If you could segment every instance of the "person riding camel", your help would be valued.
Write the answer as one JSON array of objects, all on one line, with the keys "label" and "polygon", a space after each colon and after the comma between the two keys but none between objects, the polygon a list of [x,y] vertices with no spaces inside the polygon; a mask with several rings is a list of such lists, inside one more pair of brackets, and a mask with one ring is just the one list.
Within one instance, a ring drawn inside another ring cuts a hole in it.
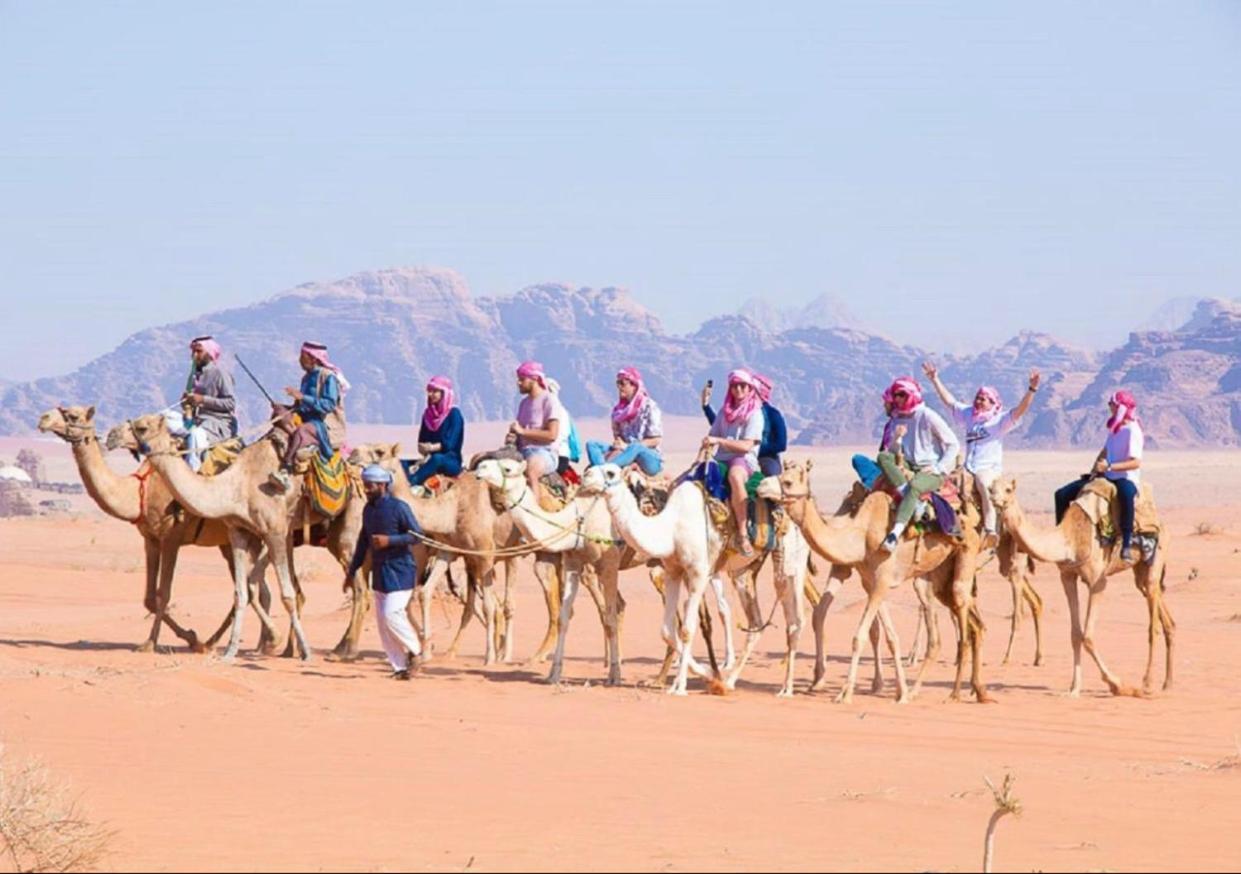
[{"label": "person riding camel", "polygon": [[702,442],[703,451],[714,451],[715,460],[726,466],[730,501],[736,526],[740,553],[748,558],[754,554],[747,532],[747,498],[746,485],[751,475],[759,469],[758,450],[763,435],[764,417],[757,382],[749,371],[739,369],[730,372],[726,399],[719,415],[715,417],[709,433]]},{"label": "person riding camel", "polygon": [[997,513],[992,503],[990,489],[992,485],[1002,474],[1003,456],[1003,438],[1015,428],[1030,406],[1038,389],[1041,377],[1036,368],[1030,371],[1027,390],[1016,407],[1011,410],[1004,409],[998,390],[991,386],[980,386],[976,392],[972,404],[960,403],[941,381],[935,364],[929,361],[923,363],[923,369],[954,421],[965,429],[966,453],[964,467],[973,477],[976,492],[983,517],[985,538],[983,547],[994,547],[997,541]]},{"label": "person riding camel", "polygon": [[204,453],[212,445],[236,437],[238,432],[233,377],[217,364],[223,350],[210,335],[194,338],[190,344],[192,367],[180,405],[165,412],[165,418],[173,435],[185,438],[187,451],[186,460],[195,473],[200,470]]},{"label": "person riding camel", "polygon": [[536,361],[526,361],[517,368],[517,387],[522,396],[515,419],[507,431],[516,438],[516,445],[526,462],[526,475],[531,488],[538,489],[542,476],[559,470],[561,447],[568,430],[565,422],[567,415],[556,394],[549,389],[547,377],[542,364]]},{"label": "person riding camel", "polygon": [[284,388],[294,403],[288,406],[272,403],[275,425],[289,436],[288,443],[280,468],[271,475],[271,483],[284,491],[292,485],[290,475],[301,449],[312,442],[317,443],[319,454],[324,459],[330,459],[343,444],[345,424],[343,398],[350,385],[338,367],[329,360],[326,345],[307,341],[300,348],[299,363],[304,372],[299,389]]},{"label": "person riding camel", "polygon": [[421,488],[427,480],[436,475],[455,477],[461,474],[463,468],[464,418],[459,408],[454,405],[454,389],[452,381],[447,376],[433,376],[426,385],[427,404],[423,415],[418,434],[418,451],[423,458],[410,477],[411,487]]},{"label": "person riding camel", "polygon": [[[764,420],[763,436],[759,446],[757,458],[760,470],[767,476],[778,476],[783,470],[781,456],[787,449],[787,426],[782,413],[769,403],[774,385],[767,376],[750,371],[753,378],[761,401]],[[702,410],[709,423],[714,424],[717,415],[710,403],[712,386],[710,382],[702,389],[701,400]]]},{"label": "person riding camel", "polygon": [[[901,535],[912,519],[922,495],[939,490],[954,467],[959,449],[959,442],[947,422],[924,404],[921,386],[911,377],[903,377],[894,381],[884,395],[885,407],[891,409],[891,416],[884,430],[883,449],[878,456],[878,463],[890,485],[897,489],[906,488],[898,507],[894,525],[882,545],[887,551],[895,551]],[[902,455],[909,472],[904,469],[898,460],[898,455]]]},{"label": "person riding camel", "polygon": [[1057,490],[1054,497],[1056,521],[1058,525],[1069,507],[1090,480],[1102,475],[1114,484],[1119,503],[1122,544],[1120,556],[1122,561],[1132,561],[1131,543],[1134,531],[1135,504],[1141,477],[1144,437],[1137,411],[1137,401],[1129,391],[1119,390],[1108,398],[1109,419],[1106,424],[1108,432],[1104,447],[1097,456],[1091,473]]},{"label": "person riding camel", "polygon": [[616,374],[618,400],[611,412],[613,440],[611,446],[599,441],[591,441],[586,445],[590,466],[609,462],[625,468],[636,463],[647,476],[655,476],[662,471],[662,458],[659,447],[662,439],[662,416],[659,406],[648,394],[640,373],[635,367],[625,367]]}]

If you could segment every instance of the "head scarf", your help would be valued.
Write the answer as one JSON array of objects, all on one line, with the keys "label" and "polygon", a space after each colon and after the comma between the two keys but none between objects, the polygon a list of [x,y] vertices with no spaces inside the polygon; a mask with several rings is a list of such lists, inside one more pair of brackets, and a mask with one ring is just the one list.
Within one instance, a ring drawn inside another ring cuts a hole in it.
[{"label": "head scarf", "polygon": [[548,386],[546,376],[543,366],[540,362],[530,360],[522,363],[517,369],[516,374],[519,379],[533,379],[539,383],[545,390]]},{"label": "head scarf", "polygon": [[371,464],[365,467],[361,475],[363,482],[382,483],[391,484],[393,481],[393,477],[390,471],[378,464]]},{"label": "head scarf", "polygon": [[1119,390],[1110,396],[1109,403],[1117,405],[1116,412],[1108,419],[1107,426],[1112,434],[1116,434],[1127,423],[1138,422],[1136,398],[1127,390]]},{"label": "head scarf", "polygon": [[992,407],[987,415],[994,416],[999,415],[1003,410],[1003,406],[1001,397],[996,387],[984,385],[979,387],[974,396],[982,395],[991,401]]},{"label": "head scarf", "polygon": [[350,389],[350,384],[338,366],[332,363],[328,358],[327,347],[323,344],[307,341],[301,347],[301,353],[309,356],[319,365],[334,373],[339,381],[342,393]]},{"label": "head scarf", "polygon": [[[756,381],[751,373],[743,369],[730,371],[728,379],[729,388],[722,411],[725,421],[730,424],[735,424],[746,420],[758,409],[760,402],[759,388]],[[754,390],[742,401],[737,403],[731,391],[732,386],[738,383],[750,386]]]},{"label": "head scarf", "polygon": [[424,426],[432,431],[438,430],[452,410],[454,403],[454,393],[452,381],[447,376],[434,376],[427,382],[426,389],[431,390],[439,390],[442,394],[440,401],[433,405],[428,403],[422,419]]},{"label": "head scarf", "polygon": [[[907,416],[913,413],[923,402],[922,390],[918,382],[911,377],[902,377],[895,380],[884,393],[883,398],[885,404],[891,408],[891,415]],[[895,397],[896,391],[903,391],[906,395],[905,400],[899,405]]]},{"label": "head scarf", "polygon": [[773,384],[770,378],[762,374],[751,372],[752,377],[755,381],[756,389],[762,402],[766,404],[770,403],[773,388]]},{"label": "head scarf", "polygon": [[198,337],[191,341],[190,348],[192,353],[195,346],[199,346],[212,362],[218,361],[222,353],[221,348],[211,335]]},{"label": "head scarf", "polygon": [[639,415],[649,398],[640,372],[635,367],[626,367],[617,372],[616,377],[618,381],[622,379],[636,385],[636,391],[629,401],[619,400],[614,406],[610,415],[614,423],[620,424],[631,421]]}]

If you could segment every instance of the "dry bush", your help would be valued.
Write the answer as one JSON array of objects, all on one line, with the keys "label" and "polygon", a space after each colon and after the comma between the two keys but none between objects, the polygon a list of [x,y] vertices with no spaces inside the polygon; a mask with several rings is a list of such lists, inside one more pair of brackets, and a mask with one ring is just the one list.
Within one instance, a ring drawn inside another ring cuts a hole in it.
[{"label": "dry bush", "polygon": [[21,872],[52,872],[96,870],[104,858],[114,832],[86,819],[67,787],[54,779],[43,764],[35,760],[12,761],[0,746],[0,869]]},{"label": "dry bush", "polygon": [[1197,536],[1207,536],[1221,533],[1221,529],[1213,523],[1204,521],[1197,524],[1192,533]]}]

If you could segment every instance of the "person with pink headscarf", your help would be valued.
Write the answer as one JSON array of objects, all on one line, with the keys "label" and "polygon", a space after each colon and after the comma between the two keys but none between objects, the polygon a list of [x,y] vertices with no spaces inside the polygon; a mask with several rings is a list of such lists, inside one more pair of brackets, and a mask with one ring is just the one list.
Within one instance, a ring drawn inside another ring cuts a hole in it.
[{"label": "person with pink headscarf", "polygon": [[990,487],[1002,474],[1003,450],[1002,439],[1015,428],[1030,406],[1042,378],[1036,368],[1030,371],[1027,390],[1016,407],[1009,411],[1004,408],[998,390],[991,386],[980,386],[976,392],[972,404],[960,403],[939,378],[937,366],[928,360],[923,365],[923,369],[955,423],[965,428],[965,441],[966,451],[964,467],[973,477],[975,489],[983,517],[985,536],[984,546],[994,546],[997,541],[997,515],[991,499]]},{"label": "person with pink headscarf", "polygon": [[742,368],[729,373],[727,398],[702,445],[703,451],[713,451],[715,460],[727,467],[731,506],[738,534],[738,545],[742,555],[749,556],[754,553],[746,530],[747,516],[747,483],[751,475],[760,469],[757,454],[764,432],[764,418],[758,384],[751,373]]},{"label": "person with pink headscarf", "polygon": [[[286,491],[291,485],[290,473],[302,448],[316,442],[321,459],[329,459],[343,446],[345,438],[345,423],[343,395],[349,386],[339,368],[329,359],[327,347],[320,343],[306,341],[299,350],[299,364],[304,372],[299,388],[286,387],[285,392],[293,400],[291,405],[273,404],[273,415],[277,420],[275,425],[290,436],[280,469],[271,475],[271,483]],[[301,421],[295,423],[294,415]]]},{"label": "person with pink headscarf", "polygon": [[211,445],[233,438],[238,432],[233,377],[217,364],[223,351],[213,337],[206,335],[192,339],[189,346],[192,360],[191,370],[181,402],[181,415],[167,415],[167,420],[182,419],[179,428],[170,427],[171,432],[186,439],[187,461],[193,470],[197,471],[201,468],[203,454]]},{"label": "person with pink headscarf", "polygon": [[659,407],[647,392],[641,373],[634,367],[624,367],[616,375],[618,399],[611,412],[613,439],[611,446],[599,441],[588,441],[586,448],[590,466],[598,465],[606,462],[615,464],[623,468],[636,464],[649,476],[657,475],[662,469],[662,458],[659,448],[662,438],[662,415]]},{"label": "person with pink headscarf", "polygon": [[542,476],[558,470],[563,447],[569,433],[568,415],[561,404],[556,393],[551,390],[548,378],[542,364],[536,361],[526,361],[516,369],[517,387],[522,396],[515,420],[510,424],[509,432],[515,439],[517,448],[525,459],[527,480],[531,487],[537,489]]},{"label": "person with pink headscarf", "polygon": [[[774,385],[772,380],[764,375],[750,370],[761,402],[764,419],[764,428],[757,454],[759,468],[766,476],[778,476],[783,470],[782,455],[787,449],[788,438],[786,422],[780,410],[770,403]],[[709,382],[702,390],[701,400],[703,412],[709,423],[714,423],[717,414],[710,404],[711,386]]]},{"label": "person with pink headscarf", "polygon": [[454,388],[451,380],[445,376],[433,376],[426,385],[427,405],[421,421],[418,437],[418,452],[424,457],[410,477],[410,485],[418,488],[434,475],[453,477],[459,476],[463,468],[464,418],[459,408],[455,406]]},{"label": "person with pink headscarf", "polygon": [[960,444],[947,421],[924,404],[921,386],[911,377],[900,377],[884,392],[883,400],[890,417],[884,429],[883,445],[877,459],[884,476],[890,485],[904,491],[896,513],[895,524],[882,545],[887,551],[894,551],[904,530],[912,519],[923,494],[939,491],[950,472],[954,469]]},{"label": "person with pink headscarf", "polygon": [[1141,478],[1141,470],[1144,445],[1144,435],[1137,413],[1137,401],[1128,390],[1118,390],[1108,398],[1109,417],[1106,424],[1107,434],[1104,446],[1097,456],[1091,473],[1057,490],[1054,499],[1057,525],[1088,482],[1101,475],[1114,484],[1120,504],[1120,522],[1122,545],[1120,556],[1122,561],[1132,561],[1131,543],[1134,531],[1135,504]]}]

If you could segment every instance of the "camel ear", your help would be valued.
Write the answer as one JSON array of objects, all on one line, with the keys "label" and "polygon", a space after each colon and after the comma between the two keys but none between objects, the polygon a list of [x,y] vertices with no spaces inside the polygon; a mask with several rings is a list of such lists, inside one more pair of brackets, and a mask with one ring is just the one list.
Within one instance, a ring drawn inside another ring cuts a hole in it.
[{"label": "camel ear", "polygon": [[811,458],[806,460],[806,470],[808,474],[812,468],[814,463],[813,458]]},{"label": "camel ear", "polygon": [[92,405],[87,408],[86,412],[85,417],[87,421],[93,421],[94,419],[96,409],[94,405]]},{"label": "camel ear", "polygon": [[392,443],[390,450],[392,459],[396,459],[400,457],[400,442]]}]

